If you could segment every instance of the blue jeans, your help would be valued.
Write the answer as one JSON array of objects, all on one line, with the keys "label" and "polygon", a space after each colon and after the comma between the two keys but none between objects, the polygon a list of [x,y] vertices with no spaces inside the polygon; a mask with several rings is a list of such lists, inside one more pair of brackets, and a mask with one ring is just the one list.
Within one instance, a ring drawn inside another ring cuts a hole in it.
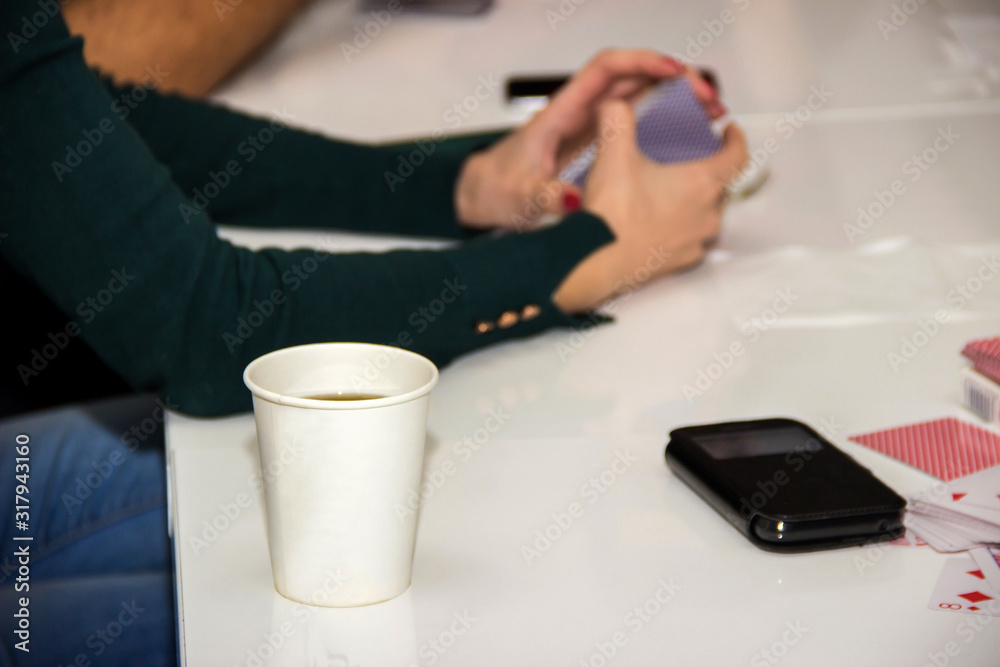
[{"label": "blue jeans", "polygon": [[[0,422],[0,552],[0,665],[57,667],[72,665],[157,667],[177,664],[171,552],[167,531],[162,405],[151,396],[135,396],[17,416]],[[29,513],[27,530],[19,529],[15,495],[26,480]],[[25,635],[17,635],[27,608],[29,653],[16,648]],[[17,479],[26,469],[16,467],[27,439],[28,477]],[[31,541],[14,540],[15,536],[33,536]]]}]

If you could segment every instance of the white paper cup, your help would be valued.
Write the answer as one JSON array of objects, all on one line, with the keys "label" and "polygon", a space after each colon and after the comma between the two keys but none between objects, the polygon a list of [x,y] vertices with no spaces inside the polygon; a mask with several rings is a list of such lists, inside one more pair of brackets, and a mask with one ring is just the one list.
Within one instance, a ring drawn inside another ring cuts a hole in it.
[{"label": "white paper cup", "polygon": [[[265,494],[268,538],[275,588],[283,596],[301,603],[335,607],[361,606],[388,600],[404,592],[410,583],[416,525],[416,513],[406,510],[410,491],[420,487],[429,393],[439,379],[435,364],[417,354],[392,347],[359,343],[323,343],[282,349],[260,357],[247,366],[243,379],[252,393]],[[381,395],[378,399],[339,401],[304,398],[339,393]]]}]

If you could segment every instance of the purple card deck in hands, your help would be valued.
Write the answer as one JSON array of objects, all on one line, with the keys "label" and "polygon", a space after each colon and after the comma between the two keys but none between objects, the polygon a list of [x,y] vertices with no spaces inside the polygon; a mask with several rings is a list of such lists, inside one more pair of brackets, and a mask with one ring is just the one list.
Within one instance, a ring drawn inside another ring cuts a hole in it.
[{"label": "purple card deck in hands", "polygon": [[[687,80],[683,78],[665,79],[638,102],[635,108],[637,142],[641,151],[653,161],[664,164],[702,159],[717,152],[723,146],[720,137],[713,131],[712,122],[700,101],[696,97]],[[596,155],[597,141],[591,144],[560,173],[559,180],[572,183],[582,187]]]}]

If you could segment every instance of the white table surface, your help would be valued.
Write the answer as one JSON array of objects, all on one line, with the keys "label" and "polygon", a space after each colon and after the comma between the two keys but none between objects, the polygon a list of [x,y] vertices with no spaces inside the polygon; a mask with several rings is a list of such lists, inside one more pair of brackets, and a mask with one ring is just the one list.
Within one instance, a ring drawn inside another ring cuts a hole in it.
[{"label": "white table surface", "polygon": [[[443,113],[473,89],[478,76],[575,69],[601,46],[649,46],[677,53],[726,7],[737,15],[698,59],[717,69],[732,114],[747,127],[752,150],[773,136],[780,148],[766,160],[772,177],[756,196],[731,207],[720,243],[703,266],[627,296],[614,305],[617,323],[584,332],[558,331],[469,354],[445,369],[432,397],[425,474],[436,472],[450,459],[458,469],[421,507],[412,587],[397,600],[358,610],[331,610],[300,607],[274,593],[268,560],[252,416],[207,421],[170,414],[167,430],[182,653],[186,665],[601,665],[600,647],[620,631],[626,640],[607,665],[925,665],[953,641],[959,650],[949,665],[996,665],[1000,659],[1000,623],[972,626],[969,615],[928,610],[926,605],[946,557],[927,548],[867,548],[788,556],[759,552],[669,472],[662,460],[667,430],[690,423],[778,415],[793,416],[830,431],[831,438],[903,494],[921,489],[931,478],[847,441],[847,435],[948,415],[974,420],[959,407],[959,350],[968,339],[1000,333],[1000,280],[993,276],[960,305],[952,292],[1000,253],[1000,7],[991,2],[928,2],[884,40],[877,21],[891,18],[892,2],[730,2],[696,3],[587,0],[552,31],[546,16],[560,3],[499,0],[491,13],[473,20],[399,14],[349,63],[339,45],[369,19],[350,2],[319,2],[298,19],[279,42],[217,96],[231,105],[261,113],[278,113],[331,135],[377,140],[417,135],[445,127]],[[521,550],[572,502],[581,502],[584,514],[539,557],[528,563]],[[843,229],[897,178],[907,191],[853,244]],[[912,360],[893,370],[887,356],[941,308],[948,320]],[[689,402],[682,391],[735,340],[747,349],[702,395]],[[460,130],[495,127],[523,120],[523,112],[506,106],[501,91],[485,101]],[[328,233],[224,231],[246,245],[302,246],[327,241]],[[775,126],[823,84],[835,94],[789,137]],[[903,169],[948,127],[959,137],[916,182]],[[637,459],[591,504],[581,488],[624,453]],[[484,426],[492,410],[505,414],[505,423],[469,458],[454,445]],[[791,307],[755,338],[742,332],[746,322],[765,317],[779,290],[791,291]],[[385,248],[400,241],[334,235],[338,249]],[[204,529],[228,510],[235,517],[216,536]],[[677,588],[665,605],[654,601],[662,581]],[[659,611],[643,620],[631,611],[646,604]]]}]

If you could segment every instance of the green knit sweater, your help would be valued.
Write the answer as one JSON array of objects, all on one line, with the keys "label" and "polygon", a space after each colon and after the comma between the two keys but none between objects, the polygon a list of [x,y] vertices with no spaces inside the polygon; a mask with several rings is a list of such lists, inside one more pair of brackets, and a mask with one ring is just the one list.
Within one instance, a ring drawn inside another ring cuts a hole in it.
[{"label": "green knit sweater", "polygon": [[[7,413],[124,390],[158,391],[188,414],[217,415],[250,409],[250,394],[242,383],[242,370],[251,360],[276,348],[317,341],[367,341],[407,347],[443,365],[462,353],[502,340],[580,322],[555,309],[550,297],[567,273],[583,258],[614,238],[602,220],[581,211],[544,230],[496,238],[470,235],[457,224],[452,191],[465,156],[497,138],[487,135],[374,147],[334,140],[143,87],[116,89],[103,83],[84,64],[81,39],[70,36],[58,14],[29,36],[24,19],[38,20],[37,2],[7,0],[0,13],[0,101],[0,278],[7,301],[0,411]],[[217,238],[216,223],[261,227],[330,228],[456,239],[462,242],[449,250],[343,254],[269,249],[253,252]],[[536,317],[484,332],[481,324],[532,305],[540,309]],[[163,73],[151,68],[146,85],[152,88]]]}]

